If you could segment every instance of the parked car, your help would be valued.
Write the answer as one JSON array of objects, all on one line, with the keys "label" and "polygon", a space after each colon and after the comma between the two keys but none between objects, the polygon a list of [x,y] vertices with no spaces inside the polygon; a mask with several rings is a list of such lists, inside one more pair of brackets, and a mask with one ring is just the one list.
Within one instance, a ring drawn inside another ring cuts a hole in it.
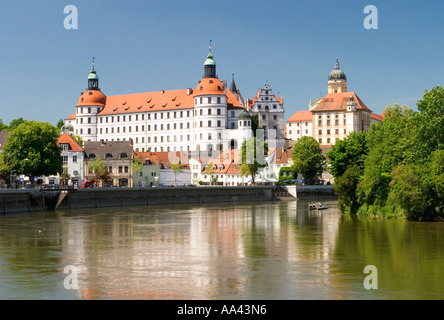
[{"label": "parked car", "polygon": [[84,181],[81,187],[82,188],[91,188],[95,187],[95,182],[91,181]]}]

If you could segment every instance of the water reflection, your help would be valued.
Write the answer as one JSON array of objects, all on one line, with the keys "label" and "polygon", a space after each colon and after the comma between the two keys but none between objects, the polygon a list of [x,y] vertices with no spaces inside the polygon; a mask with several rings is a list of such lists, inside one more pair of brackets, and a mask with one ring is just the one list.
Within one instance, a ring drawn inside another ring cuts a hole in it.
[{"label": "water reflection", "polygon": [[[0,218],[0,298],[23,299],[331,299],[442,298],[444,278],[441,274],[444,252],[439,245],[444,234],[443,223],[413,223],[402,220],[362,219],[341,216],[334,201],[329,203],[330,209],[322,211],[309,211],[306,201],[289,201],[238,205],[176,206],[172,207],[162,206],[66,211],[4,216]],[[365,290],[363,268],[370,263],[378,268],[380,290]],[[66,290],[63,286],[66,265],[76,266],[78,271],[78,290]]]}]

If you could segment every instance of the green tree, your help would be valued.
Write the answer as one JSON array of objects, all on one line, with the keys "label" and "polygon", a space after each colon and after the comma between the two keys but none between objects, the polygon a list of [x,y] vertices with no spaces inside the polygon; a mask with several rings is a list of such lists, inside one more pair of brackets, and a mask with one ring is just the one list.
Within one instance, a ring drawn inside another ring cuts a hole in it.
[{"label": "green tree", "polygon": [[171,169],[174,173],[175,177],[175,186],[176,184],[177,178],[177,174],[182,173],[183,171],[183,165],[180,163],[171,163]]},{"label": "green tree", "polygon": [[328,171],[336,178],[340,177],[346,170],[349,166],[356,165],[363,170],[365,158],[368,152],[368,149],[366,143],[366,133],[362,131],[359,133],[351,132],[345,139],[337,141],[327,153],[328,160],[327,165]]},{"label": "green tree", "polygon": [[56,126],[59,130],[60,131],[64,124],[64,123],[63,119],[61,119],[57,122]]},{"label": "green tree", "polygon": [[217,177],[214,177],[215,170],[214,172],[212,161],[205,166],[205,168],[204,173],[210,175],[210,185],[214,185],[217,184]]},{"label": "green tree", "polygon": [[84,143],[83,138],[81,136],[75,135],[70,136],[72,137],[74,141],[82,147],[83,147]]},{"label": "green tree", "polygon": [[0,131],[8,131],[9,129],[9,127],[5,124],[4,124],[2,119],[0,119]]},{"label": "green tree", "polygon": [[252,125],[251,127],[253,132],[253,136],[256,137],[256,131],[259,127],[259,114],[253,114],[255,115],[251,115],[251,121]]},{"label": "green tree", "polygon": [[102,184],[105,184],[109,179],[110,181],[110,174],[104,163],[104,161],[99,157],[98,156],[95,160],[90,163],[89,168],[90,172],[94,173],[94,177],[93,180],[97,182],[98,181],[102,182]]},{"label": "green tree", "polygon": [[44,175],[53,175],[62,172],[62,161],[60,148],[56,145],[59,134],[58,129],[46,122],[25,121],[13,129],[7,138],[7,141],[3,149],[3,153],[0,155],[3,166],[4,173],[9,175],[13,171],[19,174],[23,174],[30,177]]},{"label": "green tree", "polygon": [[20,118],[12,120],[9,125],[9,126],[8,130],[12,131],[13,130],[19,126],[21,124],[25,122],[25,120],[24,119],[20,117]]},{"label": "green tree", "polygon": [[367,135],[367,140],[368,153],[365,160],[365,167],[363,176],[357,188],[358,197],[361,204],[374,205],[380,207],[385,206],[389,192],[392,170],[400,164],[404,164],[411,163],[414,151],[413,144],[412,133],[415,129],[414,124],[415,112],[406,106],[400,106],[396,104],[393,107],[387,106],[384,111],[384,121],[382,125],[372,126]]},{"label": "green tree", "polygon": [[268,147],[267,143],[255,137],[253,137],[243,142],[241,149],[242,162],[240,167],[242,175],[246,176],[251,175],[253,184],[255,181],[255,177],[259,170],[259,169],[267,166],[265,159],[265,157],[268,153]]},{"label": "green tree", "polygon": [[360,179],[362,175],[362,171],[361,167],[355,164],[355,165],[348,166],[344,173],[342,175],[335,179],[334,189],[339,198],[339,205],[342,211],[351,213],[355,214],[357,212],[360,205],[357,198],[356,193],[356,189]]},{"label": "green tree", "polygon": [[318,142],[312,137],[304,136],[297,141],[293,147],[292,155],[293,163],[294,161],[293,167],[297,173],[301,173],[306,180],[310,180],[314,178],[317,174],[321,175],[323,172],[325,162],[325,158],[322,154],[322,150],[320,147]]}]

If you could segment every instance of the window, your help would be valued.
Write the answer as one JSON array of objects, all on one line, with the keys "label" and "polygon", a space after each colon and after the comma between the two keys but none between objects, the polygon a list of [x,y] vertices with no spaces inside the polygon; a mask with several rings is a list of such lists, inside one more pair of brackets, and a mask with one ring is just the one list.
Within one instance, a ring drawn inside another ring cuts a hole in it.
[{"label": "window", "polygon": [[200,109],[200,115],[203,115],[203,109]]},{"label": "window", "polygon": [[335,134],[339,134],[339,129],[335,129]]},{"label": "window", "polygon": [[277,115],[273,115],[273,120],[277,120]]},{"label": "window", "polygon": [[208,123],[208,127],[211,127],[211,120],[209,120]]},{"label": "window", "polygon": [[120,156],[121,159],[127,159],[128,158],[128,154],[126,153],[121,153]]},{"label": "window", "polygon": [[63,165],[67,165],[68,163],[68,157],[69,156],[65,155],[63,156],[62,157]]},{"label": "window", "polygon": [[208,109],[208,115],[211,115],[211,109]]},{"label": "window", "polygon": [[123,167],[121,166],[118,167],[118,172],[121,173],[123,172]]},{"label": "window", "polygon": [[221,127],[221,120],[218,120],[217,123],[217,127]]},{"label": "window", "polygon": [[322,130],[318,130],[318,134],[321,135],[322,135]]},{"label": "window", "polygon": [[73,163],[77,163],[77,155],[73,155]]},{"label": "window", "polygon": [[262,119],[265,120],[266,120],[266,115],[262,115]]},{"label": "window", "polygon": [[221,103],[221,98],[219,97],[217,97],[217,103]]},{"label": "window", "polygon": [[129,166],[125,166],[124,168],[124,172],[127,173],[129,172]]}]

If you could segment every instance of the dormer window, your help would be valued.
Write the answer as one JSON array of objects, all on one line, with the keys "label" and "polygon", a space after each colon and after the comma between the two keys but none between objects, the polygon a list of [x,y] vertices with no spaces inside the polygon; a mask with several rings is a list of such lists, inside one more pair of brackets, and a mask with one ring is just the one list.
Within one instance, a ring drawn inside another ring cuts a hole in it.
[{"label": "dormer window", "polygon": [[105,159],[112,159],[113,157],[114,156],[110,153],[108,153],[105,155]]},{"label": "dormer window", "polygon": [[128,154],[126,153],[121,153],[120,158],[123,159],[127,159],[128,158]]},{"label": "dormer window", "polygon": [[92,160],[95,160],[96,159],[96,155],[94,153],[90,153],[92,154],[89,154],[88,158]]}]

